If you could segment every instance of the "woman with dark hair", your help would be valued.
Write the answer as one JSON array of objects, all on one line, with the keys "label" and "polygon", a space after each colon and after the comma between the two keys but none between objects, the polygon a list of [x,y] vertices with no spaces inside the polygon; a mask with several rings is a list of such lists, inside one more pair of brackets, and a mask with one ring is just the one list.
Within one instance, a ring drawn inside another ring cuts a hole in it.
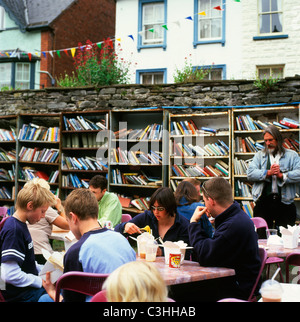
[{"label": "woman with dark hair", "polygon": [[[186,218],[176,213],[176,204],[174,195],[171,189],[166,187],[163,187],[156,190],[151,197],[149,204],[151,210],[147,210],[143,213],[136,216],[128,222],[117,225],[114,230],[125,235],[129,234],[130,235],[138,234],[142,233],[141,229],[148,225],[152,231],[154,238],[160,238],[164,241],[177,241],[182,240],[186,243],[189,244],[188,230],[189,222]],[[163,255],[162,248],[159,248],[159,253],[156,255]]]},{"label": "woman with dark hair", "polygon": [[[200,202],[200,196],[197,190],[193,184],[187,181],[182,181],[178,186],[175,192],[175,197],[177,208],[176,210],[178,214],[183,216],[190,220],[194,213],[194,212],[198,206],[204,206],[204,204]],[[206,233],[208,237],[213,237],[213,233],[214,229],[206,214],[204,214],[199,221],[199,223],[202,227],[202,228]]]}]

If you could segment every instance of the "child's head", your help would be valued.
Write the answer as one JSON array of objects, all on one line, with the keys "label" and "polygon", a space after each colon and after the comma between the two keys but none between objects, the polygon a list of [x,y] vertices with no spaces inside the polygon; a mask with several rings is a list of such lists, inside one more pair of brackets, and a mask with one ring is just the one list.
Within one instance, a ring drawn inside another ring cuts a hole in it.
[{"label": "child's head", "polygon": [[133,261],[135,262],[130,262],[121,266],[111,273],[104,284],[103,289],[106,289],[106,295],[108,302],[166,302],[168,301],[167,297],[168,291],[164,281],[161,275],[155,266],[152,264],[145,262]]},{"label": "child's head", "polygon": [[93,219],[98,219],[98,205],[97,200],[94,194],[88,189],[82,188],[78,188],[80,189],[73,190],[68,196],[65,201],[64,206],[66,215],[69,220],[71,218],[70,213],[74,213],[80,220],[84,220],[92,218]]},{"label": "child's head", "polygon": [[50,192],[50,187],[48,183],[43,179],[36,178],[24,184],[24,186],[19,192],[17,196],[16,207],[17,210],[23,211],[27,213],[27,220],[32,224],[38,221],[45,215],[45,211],[51,206],[55,205],[56,201],[55,197],[51,191]]}]

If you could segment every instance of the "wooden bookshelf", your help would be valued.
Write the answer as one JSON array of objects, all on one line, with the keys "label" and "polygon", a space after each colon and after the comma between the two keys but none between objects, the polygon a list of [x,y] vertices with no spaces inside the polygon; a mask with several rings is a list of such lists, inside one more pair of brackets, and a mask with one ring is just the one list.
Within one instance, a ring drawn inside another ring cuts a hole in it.
[{"label": "wooden bookshelf", "polygon": [[[62,138],[60,147],[61,155],[61,173],[60,182],[61,198],[64,200],[69,193],[73,190],[80,187],[88,187],[88,183],[91,178],[97,174],[107,176],[108,169],[107,160],[101,160],[96,156],[101,155],[107,159],[109,147],[108,137],[109,121],[108,110],[96,110],[94,111],[70,112],[63,112],[60,119]],[[100,132],[105,133],[105,139],[101,141],[101,136]]]},{"label": "wooden bookshelf", "polygon": [[187,177],[193,177],[201,181],[209,179],[215,176],[221,176],[229,180],[231,179],[231,114],[229,110],[224,111],[203,113],[185,114],[170,114],[169,120],[170,142],[170,149],[169,153],[170,159],[169,177],[171,188],[175,191],[178,184]]}]

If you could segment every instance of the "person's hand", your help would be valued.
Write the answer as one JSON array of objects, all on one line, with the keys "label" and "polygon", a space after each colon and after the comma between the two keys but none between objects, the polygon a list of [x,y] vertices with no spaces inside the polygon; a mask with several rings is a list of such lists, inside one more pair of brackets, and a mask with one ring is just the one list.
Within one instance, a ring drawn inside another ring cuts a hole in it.
[{"label": "person's hand", "polygon": [[46,280],[42,280],[43,286],[46,291],[50,297],[54,300],[55,300],[56,289],[54,284],[51,283],[51,281],[50,277],[51,273],[50,272],[46,272]]},{"label": "person's hand", "polygon": [[273,164],[270,168],[270,170],[268,170],[268,176],[270,176],[274,175],[278,177],[280,179],[282,179],[283,175],[280,170],[280,166],[277,164]]},{"label": "person's hand", "polygon": [[130,234],[130,235],[138,233],[141,234],[140,228],[133,223],[126,223],[125,227],[124,228],[124,232]]},{"label": "person's hand", "polygon": [[190,223],[195,222],[199,222],[200,218],[201,220],[202,215],[206,214],[207,212],[207,207],[199,206],[198,206],[195,210],[193,215],[190,220]]}]

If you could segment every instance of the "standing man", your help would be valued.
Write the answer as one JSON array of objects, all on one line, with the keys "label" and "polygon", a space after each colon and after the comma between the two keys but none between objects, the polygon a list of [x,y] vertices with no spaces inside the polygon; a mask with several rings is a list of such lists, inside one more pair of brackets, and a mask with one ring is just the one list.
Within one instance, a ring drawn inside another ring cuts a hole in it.
[{"label": "standing man", "polygon": [[[194,253],[201,266],[212,267],[225,267],[235,269],[235,275],[231,278],[220,281],[221,285],[215,289],[215,294],[216,300],[231,297],[247,300],[249,297],[258,275],[261,264],[258,248],[257,235],[254,228],[254,224],[249,217],[233,199],[231,186],[228,181],[220,177],[216,177],[209,180],[202,185],[202,190],[205,207],[198,206],[190,220],[189,232],[190,244],[194,249]],[[206,231],[198,223],[204,214],[215,218],[215,232],[212,238],[208,237]]]},{"label": "standing man", "polygon": [[114,227],[121,222],[122,212],[122,206],[116,194],[107,192],[107,180],[104,176],[96,175],[90,180],[89,185],[89,190],[94,193],[98,202],[99,210],[99,214],[98,218],[101,225],[103,228],[106,221],[110,221]]},{"label": "standing man", "polygon": [[287,227],[287,225],[294,226],[297,214],[296,208],[294,201],[296,191],[296,187],[300,182],[300,158],[296,152],[283,147],[283,138],[280,131],[274,126],[269,126],[264,131],[263,135],[265,146],[264,150],[257,152],[249,166],[247,173],[248,179],[254,182],[252,190],[253,198],[256,204],[254,208],[254,217],[261,217],[265,219],[270,228],[282,226]]}]

